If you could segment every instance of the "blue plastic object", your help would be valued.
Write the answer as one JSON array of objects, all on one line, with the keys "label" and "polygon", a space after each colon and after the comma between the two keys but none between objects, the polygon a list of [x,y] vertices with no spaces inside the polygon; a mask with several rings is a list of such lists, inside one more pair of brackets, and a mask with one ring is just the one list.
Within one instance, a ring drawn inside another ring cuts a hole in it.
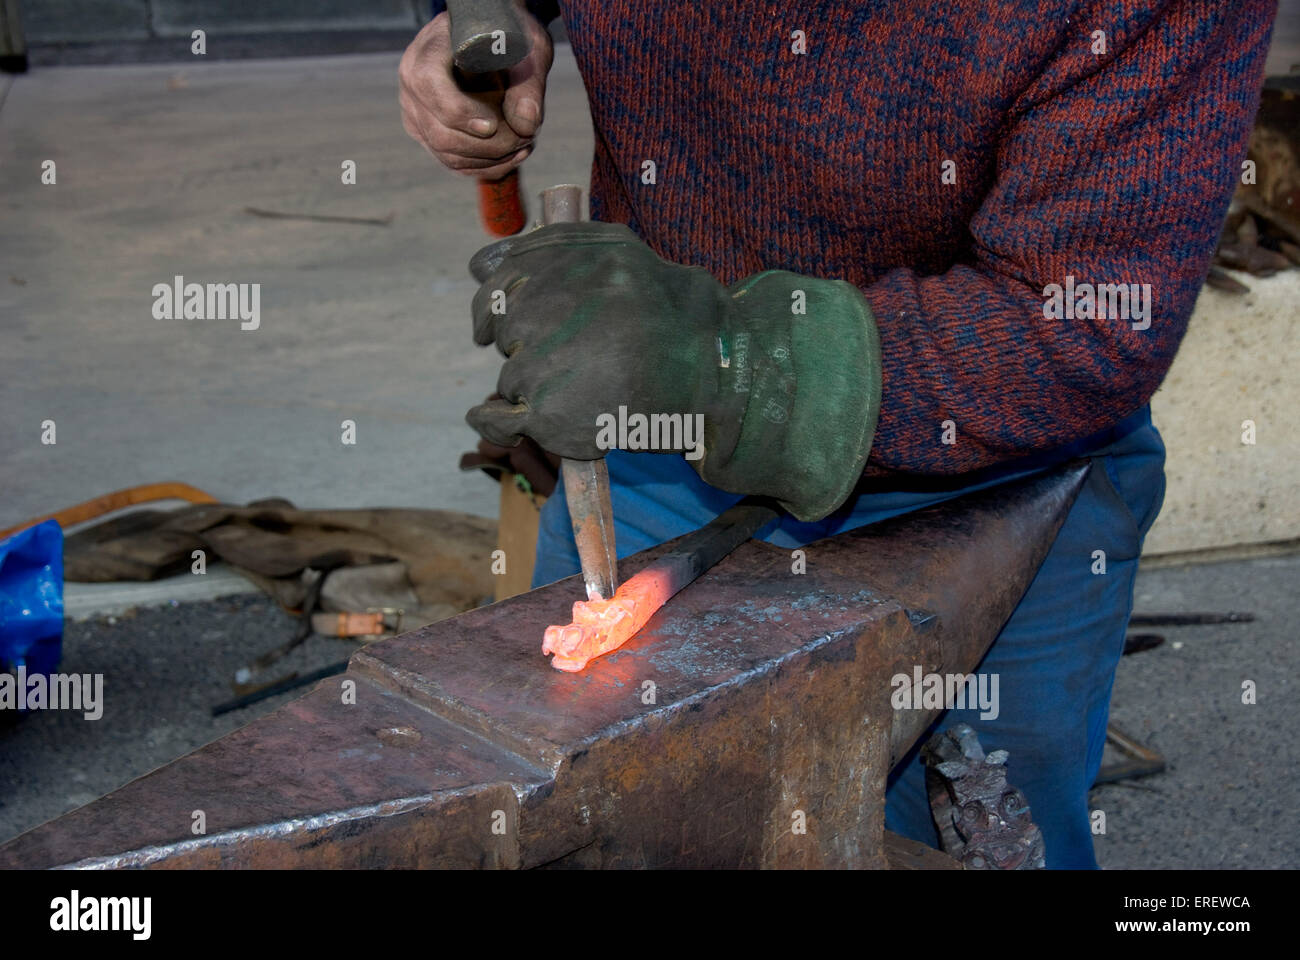
[{"label": "blue plastic object", "polygon": [[63,532],[57,521],[49,520],[0,540],[0,669],[8,673],[21,665],[26,665],[28,674],[55,672],[61,657],[63,618]]}]

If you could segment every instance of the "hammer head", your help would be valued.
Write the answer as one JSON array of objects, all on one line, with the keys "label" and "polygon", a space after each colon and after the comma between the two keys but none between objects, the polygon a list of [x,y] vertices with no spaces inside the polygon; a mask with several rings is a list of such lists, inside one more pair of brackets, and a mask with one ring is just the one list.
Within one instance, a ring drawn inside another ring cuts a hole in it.
[{"label": "hammer head", "polygon": [[530,51],[530,41],[513,0],[447,0],[454,65],[465,74],[481,74],[507,69],[523,60]]}]

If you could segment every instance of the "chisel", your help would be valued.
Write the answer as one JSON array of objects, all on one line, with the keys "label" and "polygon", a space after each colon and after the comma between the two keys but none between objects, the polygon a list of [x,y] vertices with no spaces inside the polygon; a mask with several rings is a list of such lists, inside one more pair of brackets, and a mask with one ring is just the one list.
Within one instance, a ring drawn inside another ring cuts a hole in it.
[{"label": "chisel", "polygon": [[[608,471],[604,458],[588,461],[562,458],[561,474],[588,599],[612,599],[618,586],[614,528]],[[541,193],[544,224],[581,220],[581,187],[568,184],[550,187]]]}]

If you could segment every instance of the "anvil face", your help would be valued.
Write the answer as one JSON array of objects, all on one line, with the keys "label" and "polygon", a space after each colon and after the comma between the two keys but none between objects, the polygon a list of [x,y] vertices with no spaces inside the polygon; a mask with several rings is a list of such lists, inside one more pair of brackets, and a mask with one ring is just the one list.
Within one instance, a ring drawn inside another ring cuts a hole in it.
[{"label": "anvil face", "polygon": [[[537,647],[546,625],[564,621],[581,584],[576,577],[367,647],[355,653],[347,670],[291,704],[96,801],[0,846],[0,867],[100,866],[244,867],[885,866],[884,783],[890,768],[932,721],[934,711],[891,709],[891,677],[900,672],[972,672],[1027,588],[1086,476],[1085,464],[995,489],[806,546],[806,573],[793,573],[789,552],[751,540],[680,592],[628,643],[575,674],[552,669]],[[674,546],[668,544],[622,562],[631,575]],[[191,833],[195,809],[205,812],[207,834]]]}]

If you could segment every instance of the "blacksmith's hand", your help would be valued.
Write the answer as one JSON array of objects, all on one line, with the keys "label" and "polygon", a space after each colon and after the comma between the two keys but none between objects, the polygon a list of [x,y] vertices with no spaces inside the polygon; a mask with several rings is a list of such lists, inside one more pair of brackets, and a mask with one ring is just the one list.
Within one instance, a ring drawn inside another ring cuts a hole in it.
[{"label": "blacksmith's hand", "polygon": [[[643,450],[647,441],[657,440],[659,452],[682,451],[705,482],[730,492],[774,497],[799,520],[820,519],[841,504],[852,490],[868,458],[880,403],[881,357],[875,321],[859,289],[845,281],[810,278],[777,269],[756,274],[727,289],[703,269],[663,261],[625,225],[586,221],[551,225],[485,247],[471,260],[471,271],[482,286],[473,300],[474,339],[481,345],[495,344],[506,359],[497,384],[500,398],[472,408],[466,420],[490,442],[509,446],[528,436],[549,452],[573,459],[597,459],[614,447]],[[665,429],[675,414],[682,429]],[[646,429],[656,415],[659,429]]]}]

